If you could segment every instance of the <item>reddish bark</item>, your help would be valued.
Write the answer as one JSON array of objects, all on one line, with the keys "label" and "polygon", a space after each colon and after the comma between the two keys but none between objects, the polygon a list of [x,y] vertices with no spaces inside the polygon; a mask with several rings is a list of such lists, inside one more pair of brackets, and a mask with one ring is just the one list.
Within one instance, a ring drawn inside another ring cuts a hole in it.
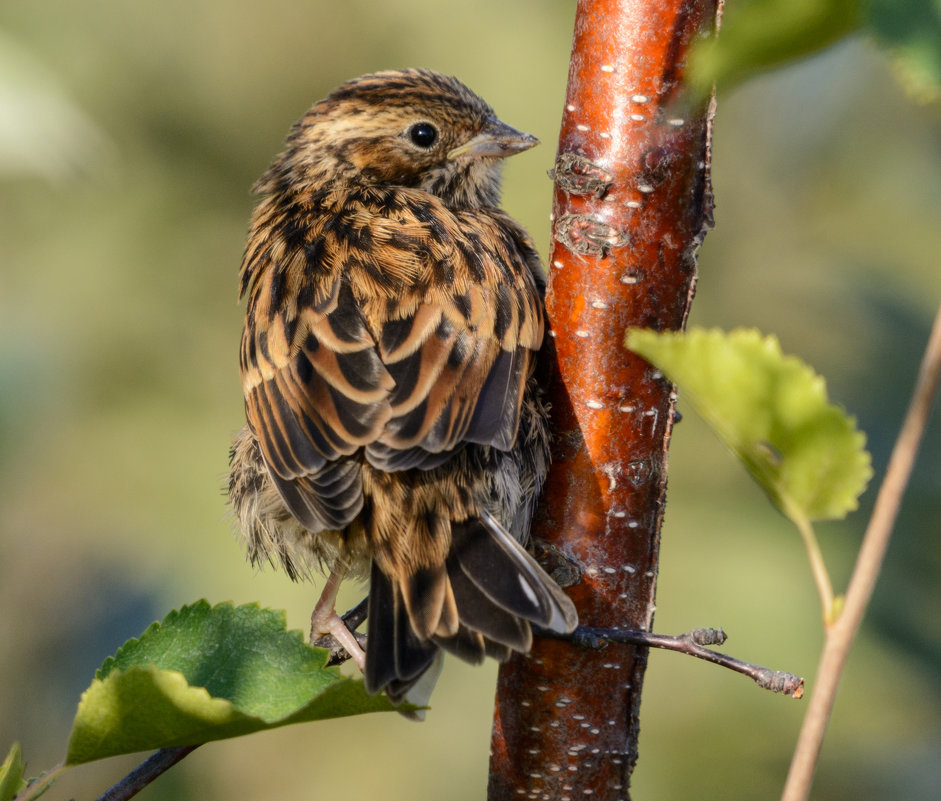
[{"label": "reddish bark", "polygon": [[[557,376],[550,389],[556,436],[552,467],[533,531],[544,560],[569,587],[583,625],[649,630],[652,620],[666,477],[667,448],[675,414],[672,386],[622,345],[628,326],[674,329],[684,326],[695,283],[695,254],[712,217],[707,163],[709,124],[705,104],[683,95],[681,81],[691,41],[714,25],[714,0],[579,0],[557,164],[547,310],[556,348]],[[638,715],[647,650],[619,644],[598,650],[579,649],[567,642],[541,639],[528,657],[511,659],[500,671],[491,758],[490,801],[517,799],[624,799],[637,754]]]}]

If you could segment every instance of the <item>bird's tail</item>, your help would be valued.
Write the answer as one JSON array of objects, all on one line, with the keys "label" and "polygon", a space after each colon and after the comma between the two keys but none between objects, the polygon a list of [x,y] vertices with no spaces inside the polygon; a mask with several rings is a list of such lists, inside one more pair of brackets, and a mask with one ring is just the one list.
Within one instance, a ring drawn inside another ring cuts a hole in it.
[{"label": "bird's tail", "polygon": [[440,665],[440,648],[470,663],[480,663],[487,655],[504,662],[513,652],[528,653],[532,644],[531,624],[560,633],[573,631],[577,624],[575,606],[518,541],[492,516],[485,512],[479,517],[451,524],[452,543],[445,564],[396,581],[372,565],[365,673],[366,689],[374,693],[384,689],[395,703],[404,699],[419,706],[426,704]]}]

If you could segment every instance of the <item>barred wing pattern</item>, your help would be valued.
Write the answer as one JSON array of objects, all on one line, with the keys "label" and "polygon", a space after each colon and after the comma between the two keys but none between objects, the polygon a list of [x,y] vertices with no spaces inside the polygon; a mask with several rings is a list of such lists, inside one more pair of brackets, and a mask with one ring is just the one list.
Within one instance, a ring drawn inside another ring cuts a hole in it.
[{"label": "barred wing pattern", "polygon": [[272,476],[291,512],[311,531],[338,530],[352,522],[363,507],[362,459],[352,458],[361,448],[368,464],[383,471],[435,468],[468,442],[508,449],[514,442],[523,390],[543,334],[543,318],[535,281],[528,265],[534,250],[526,233],[507,215],[492,209],[452,211],[427,193],[396,187],[338,187],[288,204],[264,200],[256,210],[241,273],[242,292],[249,296],[240,360],[248,419]]}]

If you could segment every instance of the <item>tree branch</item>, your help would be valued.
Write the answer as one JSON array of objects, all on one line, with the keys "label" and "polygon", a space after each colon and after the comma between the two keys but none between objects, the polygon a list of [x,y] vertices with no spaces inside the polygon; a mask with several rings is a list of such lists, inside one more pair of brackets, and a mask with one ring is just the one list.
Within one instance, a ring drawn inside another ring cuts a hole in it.
[{"label": "tree branch", "polygon": [[[552,465],[532,529],[536,549],[549,555],[548,571],[570,590],[581,620],[603,626],[650,630],[652,623],[661,526],[665,497],[667,450],[675,415],[673,387],[645,361],[623,348],[624,331],[633,326],[675,330],[684,326],[695,284],[696,254],[712,218],[708,145],[711,116],[705,99],[688,96],[682,81],[691,43],[714,28],[715,0],[579,0],[554,180],[553,238],[546,303],[551,339],[545,362],[554,433]],[[645,647],[620,649],[618,659],[559,640],[539,639],[528,657],[515,657],[501,667],[491,752],[490,801],[526,798],[591,798],[595,801],[622,801],[636,760],[640,699],[647,652]]]}]

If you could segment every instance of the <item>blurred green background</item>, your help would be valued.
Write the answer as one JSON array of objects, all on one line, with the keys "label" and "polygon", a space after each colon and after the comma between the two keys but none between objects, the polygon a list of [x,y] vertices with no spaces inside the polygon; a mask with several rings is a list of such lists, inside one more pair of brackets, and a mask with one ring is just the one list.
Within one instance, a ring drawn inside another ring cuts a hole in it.
[{"label": "blurred green background", "polygon": [[[0,752],[19,738],[33,774],[60,761],[77,699],[103,657],[172,608],[202,597],[286,608],[291,626],[304,629],[317,590],[270,572],[256,574],[244,561],[221,494],[229,438],[243,421],[236,363],[241,311],[236,302],[236,275],[252,200],[248,188],[278,150],[290,124],[313,102],[348,77],[383,68],[423,65],[457,75],[490,101],[504,119],[539,136],[545,144],[507,165],[505,204],[547,249],[551,167],[567,71],[574,3],[557,0],[445,3],[418,0],[236,3],[219,0],[155,3],[4,0],[0,19]],[[892,79],[886,60],[866,41],[855,39],[810,61],[756,80],[719,101],[714,164],[718,227],[704,243],[693,324],[760,327],[826,375],[832,396],[860,418],[881,474],[907,398],[941,284],[941,124],[936,113],[910,105]],[[941,428],[936,415],[866,624],[845,678],[815,786],[818,799],[936,799],[941,782],[941,503]],[[815,593],[799,540],[698,420],[688,413],[675,435],[659,589],[658,630],[723,625],[734,655],[813,677],[822,637]],[[141,795],[142,799],[483,799],[495,666],[473,669],[450,661],[424,725],[385,715],[307,725],[203,747]],[[779,792],[805,705],[761,692],[736,675],[672,654],[652,653],[644,698],[635,798],[775,798]],[[140,760],[129,756],[70,771],[46,798],[94,798]],[[865,519],[864,513],[819,532],[838,587],[845,584]]]}]

